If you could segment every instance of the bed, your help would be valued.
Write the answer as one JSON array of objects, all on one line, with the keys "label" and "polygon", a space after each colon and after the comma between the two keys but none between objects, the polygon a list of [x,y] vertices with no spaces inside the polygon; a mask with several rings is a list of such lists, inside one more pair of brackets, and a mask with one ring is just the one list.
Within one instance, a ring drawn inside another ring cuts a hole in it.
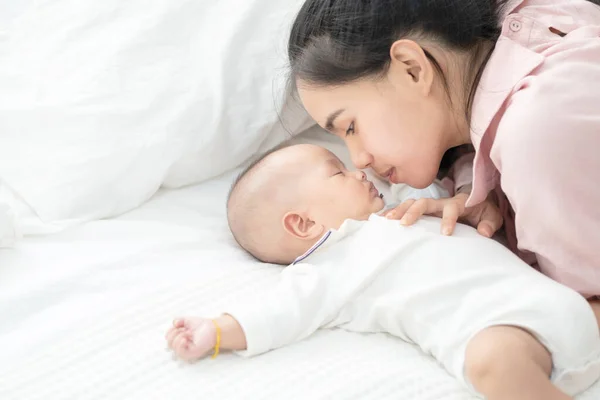
[{"label": "bed", "polygon": [[[177,190],[162,190],[144,205],[117,218],[90,222],[54,235],[25,239],[14,249],[0,251],[0,314],[2,318],[0,333],[0,399],[196,399],[201,398],[248,399],[373,399],[462,400],[473,399],[434,360],[411,345],[384,334],[360,335],[337,330],[322,331],[305,341],[249,360],[230,354],[192,364],[175,361],[165,347],[164,334],[171,320],[178,315],[212,315],[230,302],[241,301],[268,288],[279,272],[279,267],[257,263],[237,248],[227,228],[224,212],[224,200],[236,170],[204,183]],[[322,144],[348,159],[341,143],[313,128],[293,141]],[[587,400],[600,398],[600,388],[598,384],[578,399]]]},{"label": "bed", "polygon": [[[286,64],[285,43],[290,24],[302,0],[57,0],[0,1],[0,275],[0,400],[167,399],[331,399],[460,400],[473,399],[435,361],[412,346],[388,335],[360,335],[337,330],[319,332],[308,340],[249,360],[225,353],[216,359],[187,365],[172,359],[163,337],[173,318],[182,315],[211,315],[271,287],[281,267],[258,264],[235,245],[225,221],[225,198],[240,163],[294,135],[292,141],[317,143],[330,148],[349,164],[343,145],[310,125],[314,125],[294,97],[284,91]],[[579,399],[600,399],[598,383]],[[390,198],[388,188],[376,180],[380,190]]]}]

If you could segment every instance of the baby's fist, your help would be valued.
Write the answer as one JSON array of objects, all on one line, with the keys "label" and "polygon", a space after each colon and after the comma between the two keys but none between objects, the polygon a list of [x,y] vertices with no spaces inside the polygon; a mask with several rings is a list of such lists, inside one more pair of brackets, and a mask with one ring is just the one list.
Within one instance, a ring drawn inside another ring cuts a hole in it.
[{"label": "baby's fist", "polygon": [[204,357],[215,347],[216,341],[216,327],[211,319],[193,317],[191,318],[181,318],[173,320],[173,327],[167,332],[166,337],[169,348],[173,350],[178,357],[187,361],[192,361],[200,359]]}]

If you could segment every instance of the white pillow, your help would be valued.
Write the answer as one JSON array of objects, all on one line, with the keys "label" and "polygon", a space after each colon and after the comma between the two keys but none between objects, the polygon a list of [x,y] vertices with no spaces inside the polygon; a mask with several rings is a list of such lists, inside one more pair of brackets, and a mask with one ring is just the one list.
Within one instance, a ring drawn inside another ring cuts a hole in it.
[{"label": "white pillow", "polygon": [[301,107],[283,91],[287,73],[286,43],[291,23],[303,0],[54,0],[32,2],[20,8],[17,17],[0,27],[0,183],[5,185],[0,197],[5,216],[24,222],[18,230],[25,234],[51,232],[84,221],[114,216],[136,207],[151,197],[160,186],[179,187],[209,179],[241,164],[267,143],[269,148],[312,123]]}]

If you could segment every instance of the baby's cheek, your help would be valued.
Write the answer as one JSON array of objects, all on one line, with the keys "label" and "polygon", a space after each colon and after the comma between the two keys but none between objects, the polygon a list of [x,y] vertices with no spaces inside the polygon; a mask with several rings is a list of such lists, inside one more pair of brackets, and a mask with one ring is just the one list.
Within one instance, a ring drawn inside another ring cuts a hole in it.
[{"label": "baby's cheek", "polygon": [[336,229],[348,218],[353,218],[353,212],[349,208],[349,203],[351,203],[351,200],[347,199],[343,201],[327,202],[327,204],[323,204],[321,211],[323,218],[323,222],[329,227],[333,227]]}]

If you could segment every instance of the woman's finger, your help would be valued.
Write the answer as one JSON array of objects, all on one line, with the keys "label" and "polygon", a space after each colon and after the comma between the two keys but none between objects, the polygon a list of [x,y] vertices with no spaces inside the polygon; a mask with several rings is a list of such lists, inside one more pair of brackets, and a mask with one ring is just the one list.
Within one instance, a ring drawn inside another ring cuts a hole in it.
[{"label": "woman's finger", "polygon": [[404,215],[400,220],[400,223],[404,225],[411,225],[415,223],[419,218],[426,214],[437,212],[442,205],[437,204],[436,200],[423,198],[414,202],[412,206],[407,209]]},{"label": "woman's finger", "polygon": [[418,219],[424,215],[431,215],[441,217],[446,206],[449,203],[455,202],[454,198],[446,199],[439,199],[423,198],[416,201],[415,204],[405,213],[410,215],[406,216],[407,220],[407,223],[404,223],[401,219],[401,223],[408,225],[414,223]]},{"label": "woman's finger", "polygon": [[503,219],[502,215],[498,209],[489,203],[485,208],[483,212],[480,220],[477,226],[477,231],[482,235],[487,237],[491,237],[502,227],[503,223]]},{"label": "woman's finger", "polygon": [[415,200],[411,199],[409,199],[399,205],[398,206],[383,213],[383,217],[384,216],[389,219],[396,220],[400,219],[404,216],[406,212],[415,202]]},{"label": "woman's finger", "polygon": [[448,236],[453,234],[456,225],[459,217],[461,213],[461,208],[455,201],[451,201],[446,203],[443,210],[442,219],[441,230],[442,234]]}]

